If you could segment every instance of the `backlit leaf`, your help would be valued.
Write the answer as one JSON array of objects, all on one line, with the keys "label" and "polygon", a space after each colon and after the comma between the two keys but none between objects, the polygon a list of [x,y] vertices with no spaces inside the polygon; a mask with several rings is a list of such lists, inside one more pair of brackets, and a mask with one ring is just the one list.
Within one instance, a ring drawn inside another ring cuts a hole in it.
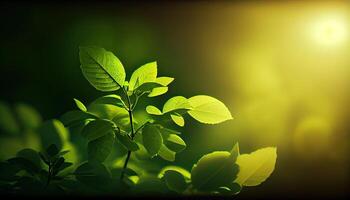
[{"label": "backlit leaf", "polygon": [[174,78],[170,77],[157,77],[155,81],[156,82],[164,86],[168,86],[170,83],[174,81]]},{"label": "backlit leaf", "polygon": [[176,110],[181,109],[191,109],[191,106],[187,98],[186,98],[182,96],[176,96],[171,98],[164,104],[163,109],[163,113],[165,113]]},{"label": "backlit leaf", "polygon": [[170,116],[174,123],[175,123],[179,126],[183,127],[185,123],[184,119],[181,115],[177,114],[171,114]]},{"label": "backlit leaf", "polygon": [[186,148],[186,144],[179,136],[174,134],[170,134],[165,140],[164,144],[171,150],[177,152],[177,153],[180,152]]},{"label": "backlit leaf", "polygon": [[154,97],[159,96],[166,93],[168,91],[168,87],[164,86],[166,87],[157,87],[152,90],[148,95],[148,97]]},{"label": "backlit leaf", "polygon": [[168,161],[172,161],[171,162],[175,161],[175,157],[176,153],[168,148],[163,144],[159,150],[159,151],[158,155],[162,158]]},{"label": "backlit leaf", "polygon": [[253,152],[249,154],[243,154],[239,155],[237,159],[237,163],[240,168],[237,179],[234,181],[241,185],[246,186],[254,186],[258,185],[266,180],[270,176],[274,169],[277,157],[276,148],[274,147],[266,147],[268,148],[263,148]]},{"label": "backlit leaf", "polygon": [[99,120],[95,120],[87,124],[84,128],[81,134],[89,141],[91,141],[103,136],[113,131],[113,124],[110,122],[111,121],[98,119]]},{"label": "backlit leaf", "polygon": [[188,99],[192,107],[192,109],[188,111],[189,115],[191,116],[198,121],[202,123],[211,124],[215,124],[223,122],[232,119],[231,113],[230,112],[226,106],[220,101],[212,97],[204,95],[197,95],[199,96],[195,96]]},{"label": "backlit leaf", "polygon": [[146,108],[146,112],[149,114],[156,115],[162,115],[162,113],[157,107],[150,105],[149,104]]},{"label": "backlit leaf", "polygon": [[123,86],[125,79],[126,74],[123,66],[119,59],[112,53],[102,48],[96,47],[80,47],[79,55],[80,57],[81,69],[85,77],[90,83],[92,85],[98,90],[103,91],[114,91],[118,89]]},{"label": "backlit leaf", "polygon": [[180,173],[176,171],[170,170],[166,170],[163,176],[163,180],[164,180],[166,184],[169,189],[176,192],[181,193],[187,188],[187,184],[183,175]]},{"label": "backlit leaf", "polygon": [[78,108],[80,108],[78,109],[84,112],[88,111],[87,110],[87,109],[83,103],[79,100],[75,98],[73,99],[77,107]]},{"label": "backlit leaf", "polygon": [[234,181],[237,176],[238,170],[238,165],[235,164],[234,158],[232,158],[230,153],[225,151],[217,151],[203,156],[192,169],[191,173],[191,177],[193,186],[199,190],[205,191],[208,190],[214,190],[220,187],[229,185]]},{"label": "backlit leaf", "polygon": [[129,83],[129,91],[133,91],[134,90],[138,87],[145,83],[149,82],[153,82],[156,80],[157,72],[157,63],[155,62],[152,62],[148,63],[135,70],[131,76]]}]

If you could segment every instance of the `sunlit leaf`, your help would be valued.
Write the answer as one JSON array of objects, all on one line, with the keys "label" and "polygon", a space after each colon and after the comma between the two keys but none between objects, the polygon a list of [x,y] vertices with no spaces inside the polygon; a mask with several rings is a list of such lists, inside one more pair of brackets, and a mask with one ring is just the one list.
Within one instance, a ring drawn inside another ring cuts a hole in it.
[{"label": "sunlit leaf", "polygon": [[229,185],[234,181],[237,176],[238,170],[238,165],[235,164],[235,160],[229,152],[223,151],[217,151],[203,156],[192,169],[191,174],[191,178],[193,186],[199,190],[205,191],[208,190],[214,190],[220,187]]},{"label": "sunlit leaf", "polygon": [[168,91],[168,87],[164,86],[166,87],[157,87],[152,90],[148,95],[148,97],[154,97],[159,96],[166,93]]},{"label": "sunlit leaf", "polygon": [[186,144],[179,136],[174,134],[170,134],[165,140],[164,144],[171,150],[177,152],[177,153],[180,152],[186,148]]},{"label": "sunlit leaf", "polygon": [[143,144],[150,156],[153,157],[153,156],[157,155],[163,143],[163,139],[161,134],[158,129],[155,126],[147,125],[143,128],[142,133]]},{"label": "sunlit leaf", "polygon": [[157,107],[150,105],[149,104],[146,108],[146,112],[149,114],[156,115],[162,115],[162,113]]},{"label": "sunlit leaf", "polygon": [[185,123],[184,119],[181,115],[177,114],[171,114],[170,116],[174,123],[178,125],[179,126],[183,127]]},{"label": "sunlit leaf", "polygon": [[87,110],[87,109],[83,103],[79,100],[75,98],[73,99],[78,109],[84,112],[88,111]]},{"label": "sunlit leaf", "polygon": [[168,161],[172,161],[171,162],[175,161],[175,157],[176,153],[168,148],[163,144],[159,150],[158,155],[162,158]]},{"label": "sunlit leaf", "polygon": [[126,74],[123,66],[119,59],[112,53],[102,48],[96,47],[80,47],[79,55],[80,57],[81,69],[85,77],[90,83],[92,85],[98,90],[103,91],[114,91],[118,89],[123,86],[125,79]]},{"label": "sunlit leaf", "polygon": [[237,179],[234,181],[241,185],[246,186],[254,186],[258,185],[266,180],[270,176],[274,169],[277,157],[276,148],[274,147],[266,147],[268,148],[263,148],[253,152],[249,154],[243,154],[239,155],[237,159],[237,163],[240,168]]},{"label": "sunlit leaf", "polygon": [[170,77],[157,77],[155,81],[156,82],[164,86],[168,86],[170,83],[174,81],[174,78]]},{"label": "sunlit leaf", "polygon": [[134,90],[143,84],[149,82],[153,82],[156,80],[157,72],[157,63],[155,62],[151,62],[149,63],[148,63],[135,70],[131,76],[128,87],[129,91],[133,91]]},{"label": "sunlit leaf", "polygon": [[197,95],[199,96],[195,96],[188,99],[192,107],[192,109],[188,111],[189,115],[191,116],[198,121],[202,123],[211,124],[215,124],[223,122],[232,119],[231,113],[230,112],[226,106],[220,101],[212,97],[204,95]]},{"label": "sunlit leaf", "polygon": [[163,113],[165,113],[176,110],[183,109],[191,109],[191,106],[187,98],[180,96],[176,96],[171,98],[164,104],[163,109]]},{"label": "sunlit leaf", "polygon": [[157,88],[163,85],[160,84],[155,82],[147,82],[145,83],[144,83],[138,87],[136,88],[138,89],[134,89],[135,93],[139,94],[144,93],[149,93],[153,91],[153,89]]},{"label": "sunlit leaf", "polygon": [[186,180],[190,180],[191,176],[190,172],[187,170],[181,167],[177,166],[167,166],[163,168],[162,168],[158,174],[158,178],[162,178],[165,172],[169,170],[176,171],[183,175],[184,176]]}]

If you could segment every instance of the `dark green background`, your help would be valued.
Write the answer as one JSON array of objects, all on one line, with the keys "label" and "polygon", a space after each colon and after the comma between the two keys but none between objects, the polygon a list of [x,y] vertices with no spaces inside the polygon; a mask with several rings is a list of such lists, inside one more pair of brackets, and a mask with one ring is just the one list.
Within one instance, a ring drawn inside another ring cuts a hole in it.
[{"label": "dark green background", "polygon": [[[156,105],[161,106],[170,96],[181,95],[188,97],[199,94],[207,94],[218,98],[227,105],[236,119],[216,126],[202,125],[189,119],[184,130],[184,136],[189,146],[183,153],[179,154],[175,163],[190,169],[192,165],[201,155],[216,150],[229,150],[234,141],[241,141],[241,152],[248,152],[266,146],[278,146],[278,159],[275,171],[269,179],[259,187],[245,188],[239,196],[244,197],[319,197],[344,196],[348,194],[348,152],[339,160],[326,159],[304,160],[290,150],[289,132],[281,132],[287,142],[281,143],[276,140],[263,140],[253,136],[260,134],[262,139],[269,131],[250,129],[255,126],[239,118],[241,110],[239,102],[244,101],[245,95],[240,88],[244,87],[239,73],[231,73],[243,68],[239,65],[233,65],[229,61],[236,58],[226,57],[228,49],[233,55],[239,55],[240,51],[251,39],[261,37],[259,29],[254,29],[249,20],[254,11],[249,12],[249,8],[274,6],[277,2],[254,3],[232,2],[225,1],[214,3],[207,1],[185,2],[153,2],[147,3],[135,2],[131,3],[121,2],[117,3],[96,1],[85,3],[32,3],[22,2],[1,4],[1,46],[0,55],[1,77],[0,81],[1,95],[0,99],[12,104],[18,102],[27,102],[40,111],[44,119],[57,118],[66,111],[74,108],[72,98],[77,98],[87,103],[103,94],[94,89],[84,78],[79,68],[78,49],[79,45],[94,45],[103,47],[115,53],[124,65],[129,78],[132,71],[146,62],[157,60],[159,75],[175,77],[175,82],[171,84],[168,94],[154,99]],[[348,133],[349,128],[345,120],[339,123],[339,129]],[[343,120],[349,116],[349,112],[345,112]],[[247,10],[248,14],[240,11],[242,7]],[[339,139],[350,139],[346,134]],[[269,121],[272,127],[276,125],[274,121]],[[272,26],[278,29],[279,23]],[[244,59],[257,59],[252,56]],[[283,11],[278,12],[282,17]],[[289,10],[287,5],[283,9]],[[245,134],[252,137],[241,136]],[[285,26],[289,25],[281,22]]]}]

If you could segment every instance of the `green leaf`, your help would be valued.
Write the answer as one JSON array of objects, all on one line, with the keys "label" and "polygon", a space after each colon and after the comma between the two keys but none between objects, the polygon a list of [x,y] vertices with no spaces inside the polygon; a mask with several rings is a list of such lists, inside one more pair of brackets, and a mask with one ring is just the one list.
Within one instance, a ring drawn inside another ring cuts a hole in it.
[{"label": "green leaf", "polygon": [[168,87],[157,87],[153,89],[148,95],[148,97],[154,97],[159,96],[166,93],[168,91]]},{"label": "green leaf", "polygon": [[111,152],[113,147],[114,141],[114,136],[113,132],[109,132],[109,133],[103,136],[89,142],[88,145],[88,157],[89,161],[94,161],[103,162],[108,156]]},{"label": "green leaf", "polygon": [[163,179],[164,180],[166,184],[170,191],[171,190],[180,193],[181,193],[186,190],[187,186],[187,184],[183,175],[180,173],[176,171],[170,170],[166,170],[164,174]]},{"label": "green leaf", "polygon": [[189,171],[181,167],[177,166],[167,166],[163,168],[162,168],[158,174],[158,178],[162,178],[165,172],[169,170],[176,171],[181,174],[185,177],[185,179],[189,181],[191,179],[191,175]]},{"label": "green leaf", "polygon": [[38,111],[33,108],[33,107],[23,103],[19,103],[15,105],[15,111],[17,115],[18,120],[23,127],[25,128],[34,129],[38,127],[39,127],[42,122],[42,120],[41,116],[38,112]]},{"label": "green leaf", "polygon": [[83,103],[79,100],[75,98],[73,98],[74,101],[76,105],[79,109],[80,110],[84,112],[88,111],[87,110],[87,109]]},{"label": "green leaf", "polygon": [[206,191],[214,190],[220,187],[230,185],[235,179],[239,170],[238,169],[238,165],[236,165],[234,160],[229,152],[223,151],[217,151],[203,156],[192,169],[191,174],[192,183],[195,188],[199,190]]},{"label": "green leaf", "polygon": [[107,134],[108,134],[114,130],[112,122],[108,120],[98,119],[99,120],[95,120],[87,124],[84,128],[81,134],[89,141],[91,141],[101,137]]},{"label": "green leaf", "polygon": [[177,153],[180,152],[186,148],[186,144],[179,136],[174,134],[170,134],[165,140],[165,142],[164,142],[167,147],[171,150],[177,152]]},{"label": "green leaf", "polygon": [[176,153],[168,148],[163,144],[159,150],[158,155],[162,158],[168,161],[172,161],[171,162],[175,161],[175,157]]},{"label": "green leaf", "polygon": [[149,63],[148,63],[135,70],[132,75],[129,82],[129,91],[133,91],[134,90],[143,84],[149,82],[153,82],[156,80],[157,72],[157,63],[155,62],[151,62]]},{"label": "green leaf", "polygon": [[146,82],[148,83],[144,83],[138,87],[138,88],[134,90],[134,93],[140,94],[143,93],[151,93],[149,92],[153,91],[153,89],[157,88],[162,85],[158,84],[160,83],[152,82]]},{"label": "green leaf", "polygon": [[149,114],[154,115],[162,115],[162,112],[156,107],[152,105],[148,105],[146,108],[146,112]]},{"label": "green leaf", "polygon": [[237,179],[234,181],[243,186],[255,186],[260,184],[266,180],[270,176],[274,169],[277,157],[276,148],[274,147],[266,147],[268,148],[263,148],[253,152],[249,154],[243,154],[239,155],[237,159],[237,163],[240,168]]},{"label": "green leaf", "polygon": [[81,69],[85,77],[90,83],[92,85],[98,90],[103,91],[114,91],[118,89],[123,86],[125,79],[126,74],[123,66],[119,59],[112,53],[102,48],[96,47],[80,47],[79,55],[80,57]]},{"label": "green leaf", "polygon": [[120,107],[124,107],[121,97],[119,95],[111,94],[110,95],[106,95],[99,98],[98,98],[89,105],[98,104],[107,104],[116,106]]},{"label": "green leaf", "polygon": [[58,149],[62,149],[62,146],[64,142],[68,140],[69,134],[68,130],[67,130],[61,122],[55,119],[53,120],[49,120],[45,122],[39,127],[38,131],[40,135],[43,148],[45,149],[49,147],[49,145],[53,144],[57,146]]},{"label": "green leaf", "polygon": [[156,82],[164,86],[168,86],[170,83],[174,81],[174,78],[170,77],[157,77],[155,81]]},{"label": "green leaf", "polygon": [[182,96],[176,96],[171,98],[164,104],[163,109],[163,113],[165,113],[181,109],[186,109],[184,110],[191,109],[191,106],[187,98],[186,98]]},{"label": "green leaf", "polygon": [[126,135],[122,135],[118,133],[116,135],[117,138],[123,146],[127,149],[131,151],[135,151],[139,150],[139,147],[136,142],[135,142],[129,138],[130,137]]},{"label": "green leaf", "polygon": [[170,116],[174,123],[178,125],[179,126],[183,127],[185,123],[184,118],[180,115],[176,113],[175,114],[171,114]]},{"label": "green leaf", "polygon": [[142,131],[142,134],[143,144],[147,151],[150,155],[152,157],[158,154],[159,151],[163,143],[163,139],[161,134],[158,129],[154,126],[149,125],[145,125],[145,126]]},{"label": "green leaf", "polygon": [[60,117],[60,119],[65,126],[70,126],[78,122],[79,122],[90,119],[95,119],[98,117],[94,115],[94,114],[86,112],[74,110],[75,111],[69,111],[64,114]]},{"label": "green leaf", "polygon": [[212,97],[204,95],[197,95],[199,96],[195,96],[188,99],[192,107],[192,109],[188,111],[189,115],[191,116],[198,121],[202,123],[211,124],[215,124],[223,122],[232,119],[231,113],[230,112],[226,106],[220,101]]}]

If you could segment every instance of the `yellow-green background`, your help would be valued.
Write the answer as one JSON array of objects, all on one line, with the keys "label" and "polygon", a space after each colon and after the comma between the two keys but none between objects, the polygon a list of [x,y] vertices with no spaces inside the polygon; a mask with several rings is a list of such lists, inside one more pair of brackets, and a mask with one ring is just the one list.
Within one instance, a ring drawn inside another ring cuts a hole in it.
[{"label": "yellow-green background", "polygon": [[[103,94],[89,85],[80,72],[78,54],[78,45],[97,45],[112,51],[120,58],[129,74],[140,65],[150,61],[157,61],[160,75],[176,77],[167,95],[153,99],[159,107],[171,96],[180,95],[188,97],[199,94],[208,94],[222,100],[231,110],[234,120],[216,126],[202,125],[188,118],[183,134],[188,145],[187,149],[178,155],[175,163],[190,169],[192,165],[201,155],[216,150],[229,150],[234,141],[239,141],[242,154],[266,146],[278,146],[278,158],[275,171],[268,181],[259,187],[243,189],[241,196],[252,197],[317,197],[346,196],[349,185],[349,138],[350,34],[350,2],[327,1],[317,2],[290,1],[286,2],[271,1],[233,2],[228,1],[212,2],[207,1],[183,2],[117,3],[96,1],[87,3],[82,2],[57,4],[49,3],[2,3],[1,21],[0,76],[1,99],[9,103],[26,102],[38,109],[45,119],[57,118],[66,111],[74,108],[72,98],[77,98],[86,103]],[[322,22],[335,21],[342,34],[333,38],[322,37]]]}]

